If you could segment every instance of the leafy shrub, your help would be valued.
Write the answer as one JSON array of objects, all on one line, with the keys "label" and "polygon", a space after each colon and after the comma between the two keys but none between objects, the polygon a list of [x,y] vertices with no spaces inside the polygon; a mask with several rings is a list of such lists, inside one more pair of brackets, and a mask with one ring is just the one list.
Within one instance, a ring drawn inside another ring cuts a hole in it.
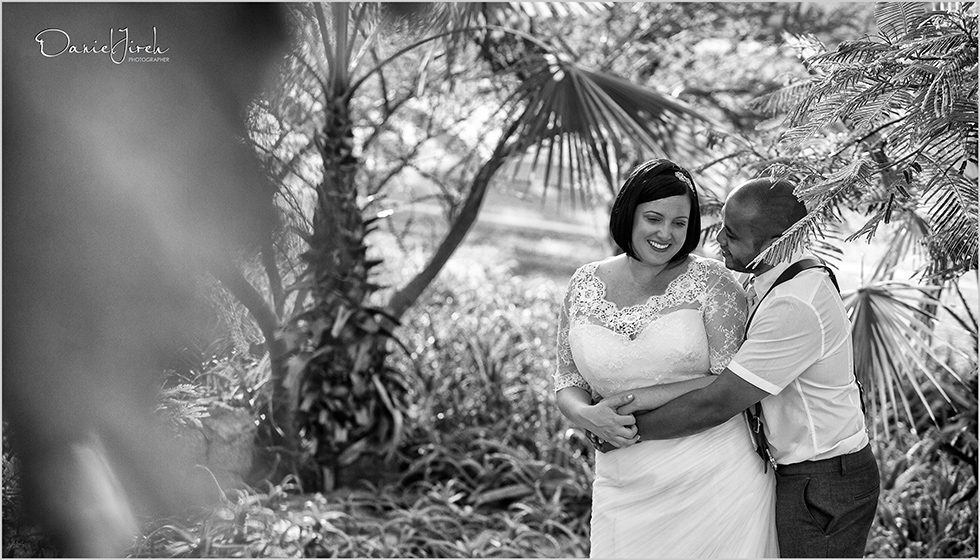
[{"label": "leafy shrub", "polygon": [[[502,507],[526,505],[529,499],[539,511],[552,511],[556,517],[544,521],[558,524],[579,537],[587,536],[592,471],[590,464],[591,444],[561,414],[554,402],[552,381],[558,310],[562,288],[549,281],[531,281],[499,271],[471,271],[469,278],[455,278],[436,284],[425,303],[406,317],[403,341],[410,354],[403,356],[404,367],[411,367],[418,373],[418,384],[412,396],[416,405],[414,429],[404,449],[404,483],[456,481],[465,503],[477,506],[492,504]],[[545,507],[552,501],[562,506],[558,509]]]},{"label": "leafy shrub", "polygon": [[887,443],[879,444],[876,452],[882,475],[882,490],[877,514],[868,543],[868,554],[875,557],[977,557],[977,480],[974,470],[977,465],[966,463],[940,450],[945,438],[936,430],[932,430],[920,438],[906,431]]},{"label": "leafy shrub", "polygon": [[405,317],[400,337],[406,351],[395,351],[392,364],[413,378],[410,428],[398,451],[399,476],[395,483],[329,495],[305,493],[293,483],[270,487],[267,491],[230,492],[216,510],[190,512],[186,519],[157,520],[147,525],[146,535],[132,553],[137,556],[301,556],[420,557],[559,557],[587,556],[591,485],[590,446],[580,433],[573,430],[554,405],[551,377],[560,288],[550,283],[513,278],[503,272],[479,271],[437,282],[424,303]]}]

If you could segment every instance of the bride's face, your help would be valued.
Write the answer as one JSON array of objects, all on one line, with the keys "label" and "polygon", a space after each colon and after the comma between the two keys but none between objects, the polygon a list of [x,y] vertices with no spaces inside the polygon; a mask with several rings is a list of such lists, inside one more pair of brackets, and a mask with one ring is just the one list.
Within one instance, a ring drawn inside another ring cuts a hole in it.
[{"label": "bride's face", "polygon": [[686,195],[678,195],[639,204],[635,210],[632,235],[632,249],[642,263],[661,265],[668,263],[680,250],[686,239],[691,210],[691,201]]}]

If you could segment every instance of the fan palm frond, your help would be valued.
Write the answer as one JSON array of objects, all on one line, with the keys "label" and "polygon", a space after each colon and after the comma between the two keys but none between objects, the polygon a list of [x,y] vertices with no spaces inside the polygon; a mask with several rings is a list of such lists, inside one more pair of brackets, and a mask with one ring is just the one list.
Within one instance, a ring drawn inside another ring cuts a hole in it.
[{"label": "fan palm frond", "polygon": [[[616,154],[634,153],[634,157],[670,157],[679,159],[689,166],[696,164],[700,156],[696,135],[698,127],[714,126],[710,120],[679,100],[612,75],[591,71],[550,54],[534,66],[528,77],[519,85],[512,109],[518,124],[516,147],[524,159],[527,148],[536,147],[531,165],[531,174],[543,166],[546,186],[553,183],[560,191],[566,176],[575,184],[580,181],[591,182],[596,171],[608,180],[613,190],[618,172]],[[556,182],[551,180],[554,169],[558,171]]]},{"label": "fan palm frond", "polygon": [[[873,274],[873,278],[891,280],[896,267],[911,256],[924,254],[925,248],[925,240],[930,233],[928,222],[917,213],[913,211],[898,212],[899,219],[892,221],[893,226],[889,231],[890,241],[887,245],[885,251],[879,259],[877,266]],[[857,232],[849,240],[861,234]]]},{"label": "fan palm frond", "polygon": [[[873,280],[854,291],[842,295],[851,323],[856,376],[875,398],[871,400],[871,414],[879,416],[887,438],[889,425],[904,416],[912,427],[917,423],[906,396],[907,389],[918,397],[930,418],[935,422],[935,415],[923,390],[923,382],[933,385],[946,402],[955,407],[946,390],[946,377],[962,384],[962,379],[946,362],[937,350],[935,339],[928,339],[920,333],[929,331],[936,316],[927,311],[923,301],[944,308],[938,297],[938,287],[919,287],[900,282]],[[944,341],[937,342],[950,352],[968,358],[966,353]]]}]

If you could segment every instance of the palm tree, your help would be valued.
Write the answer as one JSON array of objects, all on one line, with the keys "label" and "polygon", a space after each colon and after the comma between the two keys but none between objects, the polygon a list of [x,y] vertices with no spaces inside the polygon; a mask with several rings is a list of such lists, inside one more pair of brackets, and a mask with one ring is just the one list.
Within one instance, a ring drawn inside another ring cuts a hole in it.
[{"label": "palm tree", "polygon": [[[329,3],[293,9],[299,41],[288,71],[282,107],[318,124],[312,139],[291,147],[286,115],[280,114],[276,123],[283,132],[262,142],[273,175],[283,181],[300,176],[310,184],[313,215],[297,221],[306,245],[291,289],[293,313],[278,331],[275,320],[284,316],[282,296],[253,317],[265,324],[266,343],[282,367],[273,369],[275,417],[282,446],[289,457],[301,459],[286,466],[294,472],[305,464],[304,479],[311,485],[327,488],[339,482],[334,478],[361,457],[390,457],[397,447],[407,405],[405,385],[400,373],[386,366],[387,345],[402,314],[418,299],[460,244],[475,221],[492,181],[509,160],[531,158],[530,172],[541,171],[549,188],[580,193],[598,178],[615,191],[622,167],[645,158],[664,155],[695,164],[702,155],[695,138],[696,130],[712,124],[682,102],[609,74],[594,71],[574,63],[561,47],[533,35],[533,19],[571,10],[588,12],[605,8],[600,4],[433,4],[421,8],[360,3]],[[375,131],[385,128],[399,112],[435,82],[454,88],[454,71],[463,59],[483,66],[481,77],[493,85],[487,102],[496,103],[482,138],[492,139],[473,172],[448,231],[423,269],[382,303],[371,272],[381,261],[370,259],[367,237],[375,224],[358,172],[364,164],[358,153],[357,124],[371,114]],[[301,170],[312,158],[318,168],[313,181]],[[406,26],[414,30],[414,41],[406,38]],[[291,201],[296,193],[284,191],[283,198]]]}]

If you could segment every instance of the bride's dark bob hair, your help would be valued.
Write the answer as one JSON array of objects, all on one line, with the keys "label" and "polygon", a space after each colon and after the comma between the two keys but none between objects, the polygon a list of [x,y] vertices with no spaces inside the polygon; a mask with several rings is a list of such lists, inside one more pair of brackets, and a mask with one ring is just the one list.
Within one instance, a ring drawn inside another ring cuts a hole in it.
[{"label": "bride's dark bob hair", "polygon": [[636,208],[641,204],[655,200],[681,195],[688,195],[691,205],[686,238],[679,252],[671,259],[671,263],[679,262],[687,257],[699,244],[701,231],[700,208],[693,178],[687,170],[667,159],[651,159],[639,165],[631,171],[615,199],[610,215],[610,232],[617,245],[631,258],[638,259],[632,245],[632,235]]}]

